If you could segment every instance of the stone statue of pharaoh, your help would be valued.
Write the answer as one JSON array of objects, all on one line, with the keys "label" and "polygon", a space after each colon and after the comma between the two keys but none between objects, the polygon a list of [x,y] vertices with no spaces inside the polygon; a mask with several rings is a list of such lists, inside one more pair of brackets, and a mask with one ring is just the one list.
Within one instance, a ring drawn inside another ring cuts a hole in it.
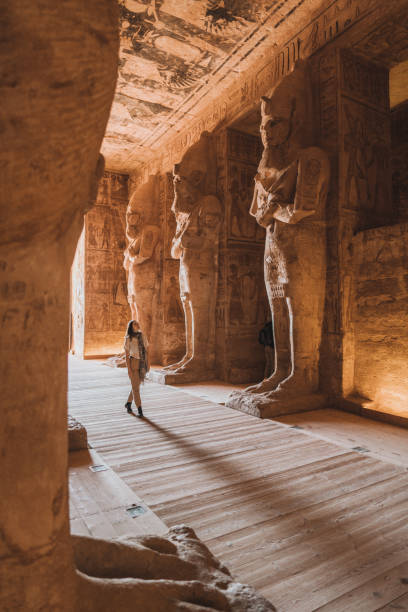
[{"label": "stone statue of pharaoh", "polygon": [[202,380],[214,376],[215,356],[215,308],[218,272],[218,250],[219,234],[222,214],[220,202],[215,195],[215,161],[210,134],[203,133],[199,141],[186,152],[180,163],[174,167],[174,189],[175,195],[172,208],[176,218],[177,225],[171,251],[172,257],[180,260],[179,278],[180,282],[180,295],[184,310],[186,337],[186,353],[182,360],[175,364],[167,366],[165,370],[185,379]]},{"label": "stone statue of pharaoh", "polygon": [[127,272],[128,296],[132,319],[138,320],[143,331],[151,345],[151,350],[155,352],[155,347],[152,341],[153,313],[155,301],[158,292],[160,255],[158,242],[160,233],[159,224],[159,210],[156,193],[156,176],[151,176],[147,182],[138,187],[131,197],[126,214],[126,235],[128,242],[124,255],[124,266]]},{"label": "stone statue of pharaoh", "polygon": [[305,62],[299,62],[293,71],[266,97],[262,98],[262,110],[261,135],[264,149],[255,180],[255,189],[250,211],[260,225],[266,228],[266,239],[264,261],[265,282],[274,325],[275,357],[275,370],[271,376],[257,385],[246,389],[246,394],[268,394],[261,399],[283,400],[294,395],[298,397],[317,393],[319,385],[319,350],[321,338],[325,292],[326,258],[325,204],[327,195],[330,169],[327,154],[314,145],[314,119],[310,80]]}]

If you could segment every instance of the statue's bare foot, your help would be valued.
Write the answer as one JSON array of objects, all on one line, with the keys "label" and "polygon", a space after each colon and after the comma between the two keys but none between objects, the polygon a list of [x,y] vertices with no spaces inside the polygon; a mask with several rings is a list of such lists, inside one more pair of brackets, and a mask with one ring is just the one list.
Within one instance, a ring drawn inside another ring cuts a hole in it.
[{"label": "statue's bare foot", "polygon": [[270,390],[270,396],[277,399],[298,395],[302,395],[314,393],[315,389],[310,388],[310,384],[307,384],[303,375],[294,373],[290,375],[281,381],[274,390]]},{"label": "statue's bare foot", "polygon": [[178,374],[197,373],[201,373],[204,371],[208,370],[208,366],[206,366],[205,362],[196,358],[192,357],[186,361],[179,367],[174,372]]},{"label": "statue's bare foot", "polygon": [[183,366],[186,362],[190,360],[191,358],[187,353],[181,360],[173,364],[170,364],[162,368],[164,370],[170,370],[172,371],[177,369]]},{"label": "statue's bare foot", "polygon": [[280,383],[282,381],[287,377],[287,371],[276,370],[269,378],[264,380],[260,383],[246,388],[244,392],[255,393],[264,393],[274,391]]}]

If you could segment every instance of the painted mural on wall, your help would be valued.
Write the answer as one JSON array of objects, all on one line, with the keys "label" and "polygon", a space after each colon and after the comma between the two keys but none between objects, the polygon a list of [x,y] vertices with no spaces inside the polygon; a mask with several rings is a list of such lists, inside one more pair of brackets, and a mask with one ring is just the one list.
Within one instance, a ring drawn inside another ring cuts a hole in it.
[{"label": "painted mural on wall", "polygon": [[126,247],[125,227],[127,199],[127,175],[105,172],[99,188],[96,204],[85,217],[85,298],[86,302],[85,335],[85,354],[95,355],[113,353],[120,349],[126,325],[130,317],[127,295],[126,273],[123,267],[123,252]]}]

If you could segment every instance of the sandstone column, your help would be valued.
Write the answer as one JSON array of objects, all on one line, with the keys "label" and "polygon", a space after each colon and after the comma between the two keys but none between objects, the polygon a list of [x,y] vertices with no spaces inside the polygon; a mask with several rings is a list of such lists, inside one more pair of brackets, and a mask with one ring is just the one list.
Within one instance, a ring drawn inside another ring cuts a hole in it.
[{"label": "sandstone column", "polygon": [[62,5],[49,0],[22,0],[3,7],[3,71],[0,92],[2,103],[2,135],[0,141],[1,194],[2,198],[0,265],[2,270],[0,319],[1,323],[2,402],[1,435],[2,458],[0,604],[0,609],[27,610],[53,609],[72,611],[75,607],[73,584],[74,576],[70,550],[67,495],[67,412],[66,405],[70,267],[83,222],[83,215],[95,190],[97,161],[114,91],[117,66],[117,9],[114,0],[67,0]]}]

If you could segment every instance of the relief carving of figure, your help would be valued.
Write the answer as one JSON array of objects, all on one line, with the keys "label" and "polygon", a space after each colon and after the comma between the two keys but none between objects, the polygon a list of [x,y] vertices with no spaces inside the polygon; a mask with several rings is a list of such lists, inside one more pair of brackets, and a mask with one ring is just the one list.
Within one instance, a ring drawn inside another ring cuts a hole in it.
[{"label": "relief carving of figure", "polygon": [[153,321],[153,315],[159,280],[159,264],[160,256],[158,243],[160,234],[159,223],[159,210],[156,191],[156,176],[151,176],[148,181],[137,188],[130,199],[126,215],[126,235],[128,242],[128,246],[124,254],[124,266],[127,272],[128,299],[131,311],[131,318],[138,321],[143,332],[154,350],[154,345],[152,341]]},{"label": "relief carving of figure", "polygon": [[[274,325],[275,353],[275,372],[259,384],[246,389],[244,404],[277,400],[315,394],[319,386],[318,370],[325,290],[326,263],[325,208],[330,171],[328,158],[324,151],[314,146],[312,97],[306,62],[299,62],[294,71],[275,87],[268,97],[262,97],[262,112],[261,133],[264,149],[255,180],[255,189],[250,212],[266,231],[264,262],[264,277]],[[229,405],[234,406],[234,398],[230,395]]]},{"label": "relief carving of figure", "polygon": [[172,257],[180,260],[180,295],[184,312],[186,335],[186,353],[181,361],[165,368],[166,372],[193,378],[197,380],[210,376],[214,369],[215,357],[215,308],[218,271],[218,244],[221,219],[221,204],[215,195],[215,157],[210,136],[205,132],[198,142],[189,149],[183,157],[181,163],[174,166],[174,187],[175,195],[172,208],[176,218],[177,225],[171,251]]}]

